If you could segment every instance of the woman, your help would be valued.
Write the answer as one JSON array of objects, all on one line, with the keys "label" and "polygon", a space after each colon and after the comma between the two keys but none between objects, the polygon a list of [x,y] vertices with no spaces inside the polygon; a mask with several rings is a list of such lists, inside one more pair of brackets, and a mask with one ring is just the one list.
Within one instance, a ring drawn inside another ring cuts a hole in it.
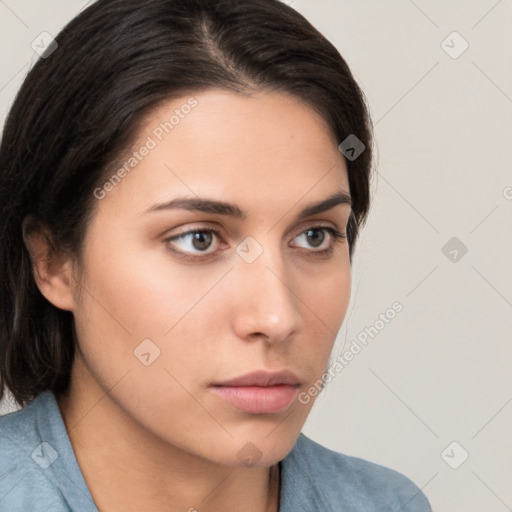
[{"label": "woman", "polygon": [[1,304],[0,364],[1,388],[7,387],[23,409],[0,419],[0,509],[12,511],[276,511],[357,510],[430,511],[426,497],[410,480],[392,470],[323,448],[300,433],[315,399],[305,400],[325,373],[334,341],[349,304],[351,262],[356,239],[368,213],[371,158],[371,125],[362,93],[338,51],[297,12],[276,0],[100,0],[72,20],[29,73],[7,119],[0,151],[1,214],[0,251]]}]

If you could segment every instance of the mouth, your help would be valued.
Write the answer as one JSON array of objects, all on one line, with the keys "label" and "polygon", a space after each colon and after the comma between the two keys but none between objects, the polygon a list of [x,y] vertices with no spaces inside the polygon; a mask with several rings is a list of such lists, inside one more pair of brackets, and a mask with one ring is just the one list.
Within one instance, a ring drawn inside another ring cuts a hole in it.
[{"label": "mouth", "polygon": [[271,373],[262,371],[257,371],[211,385],[212,392],[238,409],[251,414],[270,414],[282,412],[289,408],[297,396],[300,383],[299,378],[289,371]]}]

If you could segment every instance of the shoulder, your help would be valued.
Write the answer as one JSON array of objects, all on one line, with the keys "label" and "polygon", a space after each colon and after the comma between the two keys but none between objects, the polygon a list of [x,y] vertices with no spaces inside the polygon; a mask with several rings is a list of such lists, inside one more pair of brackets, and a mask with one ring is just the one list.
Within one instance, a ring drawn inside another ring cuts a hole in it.
[{"label": "shoulder", "polygon": [[50,461],[53,454],[46,449],[41,437],[38,425],[38,410],[45,405],[48,396],[40,396],[21,410],[4,415],[0,417],[0,510],[19,511],[29,510],[39,512],[50,510],[58,512],[67,510],[49,474],[44,471]]},{"label": "shoulder", "polygon": [[431,507],[423,492],[407,477],[396,471],[360,458],[346,455],[329,449],[300,434],[293,449],[285,459],[286,463],[282,468],[284,474],[283,483],[300,495],[300,489],[308,489],[300,500],[302,510],[315,510],[304,505],[310,502],[321,510],[338,510],[342,507],[346,511],[385,512],[431,512]]},{"label": "shoulder", "polygon": [[0,452],[2,456],[0,459],[0,475],[2,476],[20,467],[27,469],[29,466],[26,455],[31,456],[30,449],[34,449],[38,438],[34,402],[19,411],[9,413],[0,417]]}]

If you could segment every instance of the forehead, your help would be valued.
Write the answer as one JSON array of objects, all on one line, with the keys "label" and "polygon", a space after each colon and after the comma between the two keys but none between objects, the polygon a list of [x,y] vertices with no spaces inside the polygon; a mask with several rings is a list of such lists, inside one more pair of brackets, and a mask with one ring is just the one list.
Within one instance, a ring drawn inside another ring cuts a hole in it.
[{"label": "forehead", "polygon": [[146,116],[139,127],[134,145],[124,156],[121,165],[126,164],[122,179],[105,198],[112,202],[137,203],[137,209],[144,210],[154,201],[169,199],[173,195],[205,195],[250,204],[260,201],[297,203],[307,194],[309,201],[332,194],[334,188],[349,191],[345,162],[332,132],[324,119],[308,105],[299,99],[284,93],[262,92],[248,96],[219,90],[210,90],[201,93],[186,95],[161,104]]}]

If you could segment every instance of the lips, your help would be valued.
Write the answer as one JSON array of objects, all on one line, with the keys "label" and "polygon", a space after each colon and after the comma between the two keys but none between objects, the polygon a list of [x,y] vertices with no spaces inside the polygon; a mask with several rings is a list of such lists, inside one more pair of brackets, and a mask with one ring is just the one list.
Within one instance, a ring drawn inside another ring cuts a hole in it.
[{"label": "lips", "polygon": [[221,382],[212,384],[215,386],[256,386],[265,387],[277,385],[284,385],[295,386],[300,384],[298,377],[290,371],[285,370],[278,372],[273,372],[257,371],[253,372]]},{"label": "lips", "polygon": [[212,384],[211,389],[214,394],[238,409],[251,414],[271,414],[285,411],[289,408],[297,396],[300,382],[297,376],[290,371],[272,372],[257,371],[217,383]]}]

